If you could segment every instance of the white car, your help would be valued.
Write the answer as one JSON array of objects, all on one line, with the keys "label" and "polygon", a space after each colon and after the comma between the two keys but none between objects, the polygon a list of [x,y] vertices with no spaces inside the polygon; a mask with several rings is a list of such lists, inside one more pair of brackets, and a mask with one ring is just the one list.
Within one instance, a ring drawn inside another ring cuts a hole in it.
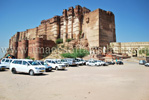
[{"label": "white car", "polygon": [[0,71],[4,71],[6,69],[6,65],[4,64],[0,64]]},{"label": "white car", "polygon": [[35,74],[43,74],[45,71],[45,66],[37,64],[37,63],[32,60],[28,59],[17,59],[13,60],[10,64],[10,71],[14,74],[18,73],[19,72],[28,73],[33,76]]},{"label": "white car", "polygon": [[95,60],[95,62],[99,64],[99,65],[108,66],[109,64],[103,61],[99,60]]},{"label": "white car", "polygon": [[48,59],[44,60],[44,63],[48,64],[48,65],[52,66],[53,69],[58,70],[60,69],[65,70],[66,66],[67,65],[63,64],[55,59]]},{"label": "white car", "polygon": [[86,65],[91,66],[100,66],[100,64],[95,61],[91,60],[93,61],[90,61],[86,62]]},{"label": "white car", "polygon": [[79,63],[81,65],[85,65],[86,61],[81,58],[76,58],[76,59]]},{"label": "white car", "polygon": [[5,58],[4,57],[1,61],[1,64],[3,64],[7,67],[5,68],[9,68],[10,67],[10,63],[11,63],[13,59]]},{"label": "white car", "polygon": [[70,66],[76,66],[77,64],[74,58],[64,58],[66,59],[62,59],[65,60],[69,65]]},{"label": "white car", "polygon": [[148,67],[149,67],[149,63],[145,63],[145,66]]},{"label": "white car", "polygon": [[58,62],[62,62],[61,63],[66,65],[66,67],[69,67],[69,64],[66,60],[62,59],[57,59]]},{"label": "white car", "polygon": [[83,65],[83,63],[81,61],[77,60],[75,60],[75,61],[78,67],[78,65]]}]

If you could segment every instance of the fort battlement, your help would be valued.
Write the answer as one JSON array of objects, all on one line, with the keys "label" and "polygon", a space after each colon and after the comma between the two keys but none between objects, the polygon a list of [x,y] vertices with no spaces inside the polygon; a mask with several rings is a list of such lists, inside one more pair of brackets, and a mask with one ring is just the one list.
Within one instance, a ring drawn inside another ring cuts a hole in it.
[{"label": "fort battlement", "polygon": [[[89,40],[88,41],[89,47],[101,47],[105,46],[111,42],[116,42],[115,25],[115,20],[114,15],[112,12],[103,10],[101,9],[97,9],[93,11],[92,11],[85,7],[80,7],[82,6],[78,5],[74,7],[69,7],[68,9],[64,9],[61,16],[55,16],[52,18],[46,20],[42,20],[40,25],[37,27],[30,29],[26,29],[28,30],[21,32],[17,32],[14,36],[13,35],[9,41],[9,48],[19,47],[20,42],[25,40],[29,43],[25,45],[29,47],[30,43],[30,41],[32,41],[37,38],[43,38],[44,41],[50,41],[48,46],[50,46],[50,43],[54,42],[59,38],[63,39],[63,42],[66,42],[67,39],[71,39],[80,40],[80,39],[80,35],[84,36],[82,37],[81,38]],[[21,57],[20,55],[22,54],[16,53],[18,54],[13,54],[17,57],[23,58],[29,56],[29,54],[24,55]],[[33,55],[30,56],[33,57],[36,59],[37,58]],[[38,59],[42,57],[37,57]],[[45,44],[41,45],[44,46],[44,45]],[[54,46],[54,45],[55,44],[51,45]]]}]

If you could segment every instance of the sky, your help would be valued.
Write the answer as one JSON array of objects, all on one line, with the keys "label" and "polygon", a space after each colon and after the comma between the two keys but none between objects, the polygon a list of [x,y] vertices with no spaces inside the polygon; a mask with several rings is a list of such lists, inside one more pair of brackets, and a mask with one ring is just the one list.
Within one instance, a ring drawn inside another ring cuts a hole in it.
[{"label": "sky", "polygon": [[[74,7],[77,5],[81,5],[82,7],[86,7],[90,9],[92,11],[97,9],[100,8],[107,11],[111,11],[115,14],[116,34],[117,42],[149,42],[149,30],[148,32],[149,26],[149,0],[0,0],[0,48],[5,48],[3,47],[8,48],[9,43],[9,39],[17,32],[21,31],[25,31],[27,29],[34,28],[40,25],[41,20],[47,19],[51,18],[56,15],[60,15],[61,17],[63,9],[67,9],[72,6]],[[0,54],[0,58],[5,54],[1,49]]]}]

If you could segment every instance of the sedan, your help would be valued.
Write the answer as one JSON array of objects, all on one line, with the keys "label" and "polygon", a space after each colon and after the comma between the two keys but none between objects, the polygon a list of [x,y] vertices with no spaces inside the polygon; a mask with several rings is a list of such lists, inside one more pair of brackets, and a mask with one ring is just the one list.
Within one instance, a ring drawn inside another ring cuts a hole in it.
[{"label": "sedan", "polygon": [[52,67],[47,64],[46,64],[42,61],[38,60],[34,61],[39,64],[40,65],[46,66],[45,67],[47,72],[48,71],[52,71]]},{"label": "sedan", "polygon": [[121,61],[117,61],[116,64],[119,65],[123,65],[123,62]]},{"label": "sedan", "polygon": [[116,63],[112,61],[108,61],[110,62],[106,62],[110,65],[114,65]]},{"label": "sedan", "polygon": [[6,65],[4,64],[0,64],[0,70],[4,71],[6,69]]},{"label": "sedan", "polygon": [[87,64],[85,65],[92,66],[100,66],[100,64],[95,61],[90,61],[85,63]]},{"label": "sedan", "polygon": [[146,63],[145,66],[148,67],[149,67],[149,63]]}]

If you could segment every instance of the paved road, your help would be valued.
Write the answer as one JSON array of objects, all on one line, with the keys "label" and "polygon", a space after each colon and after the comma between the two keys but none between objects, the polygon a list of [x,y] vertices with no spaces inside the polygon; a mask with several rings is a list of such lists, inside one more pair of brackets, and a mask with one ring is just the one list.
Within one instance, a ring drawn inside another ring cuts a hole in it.
[{"label": "paved road", "polygon": [[68,70],[64,71],[56,71],[45,73],[44,75],[30,76],[27,74],[19,74],[13,75],[9,70],[7,71],[0,72],[0,100],[149,100],[149,67],[142,66],[137,64],[138,63],[124,63],[126,64],[120,66],[116,65],[97,67],[82,66],[78,67],[71,67],[66,69]]}]

